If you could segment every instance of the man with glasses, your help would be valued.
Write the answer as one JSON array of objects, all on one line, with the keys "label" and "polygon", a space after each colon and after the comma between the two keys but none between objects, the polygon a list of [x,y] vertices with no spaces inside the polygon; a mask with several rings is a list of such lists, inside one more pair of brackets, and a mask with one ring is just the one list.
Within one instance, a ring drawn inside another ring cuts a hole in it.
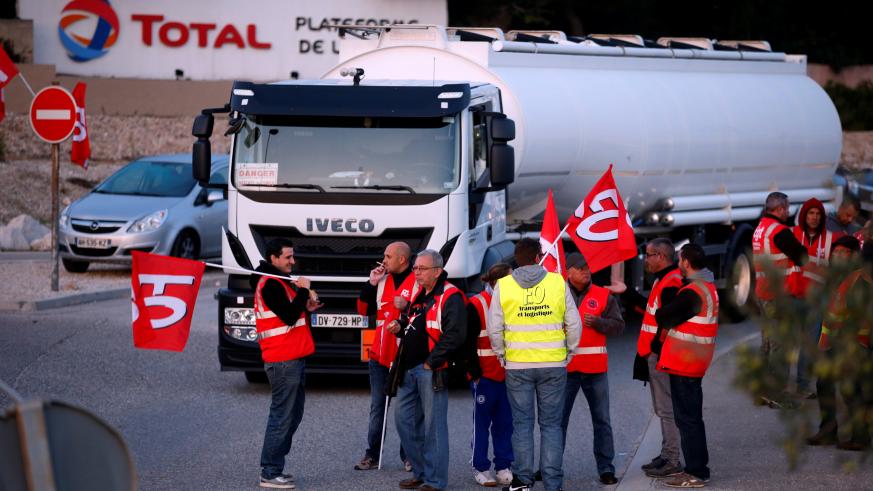
[{"label": "man with glasses", "polygon": [[642,465],[642,469],[647,476],[659,478],[671,476],[681,473],[680,456],[680,436],[674,418],[669,376],[665,373],[656,370],[663,341],[663,332],[658,330],[655,315],[659,309],[673,300],[682,286],[682,277],[680,271],[673,261],[675,250],[673,243],[667,238],[656,238],[646,245],[645,271],[654,277],[654,282],[648,299],[638,295],[638,304],[646,306],[637,345],[637,354],[634,366],[634,378],[649,382],[653,408],[661,423],[662,442],[660,454],[654,457],[650,463]]},{"label": "man with glasses", "polygon": [[397,362],[405,371],[398,391],[395,418],[402,445],[412,465],[413,477],[400,481],[399,488],[426,491],[447,489],[449,456],[447,412],[448,407],[447,372],[448,360],[463,346],[466,334],[466,316],[465,297],[459,289],[447,281],[447,275],[443,268],[443,259],[437,251],[425,250],[418,254],[412,270],[421,290],[411,302],[405,314],[390,322],[386,328],[402,340]]}]

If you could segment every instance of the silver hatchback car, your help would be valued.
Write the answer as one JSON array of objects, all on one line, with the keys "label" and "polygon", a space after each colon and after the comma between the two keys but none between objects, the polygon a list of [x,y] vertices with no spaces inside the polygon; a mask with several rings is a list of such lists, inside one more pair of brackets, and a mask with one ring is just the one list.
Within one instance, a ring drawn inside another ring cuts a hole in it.
[{"label": "silver hatchback car", "polygon": [[[227,203],[224,190],[203,187],[192,178],[191,154],[173,154],[146,157],[133,161],[113,174],[87,194],[65,207],[60,217],[58,241],[59,252],[66,270],[72,272],[85,272],[91,262],[129,262],[133,250],[190,258],[219,256],[221,252],[221,228],[227,224]],[[210,184],[227,186],[228,157],[224,155],[213,157]]]}]

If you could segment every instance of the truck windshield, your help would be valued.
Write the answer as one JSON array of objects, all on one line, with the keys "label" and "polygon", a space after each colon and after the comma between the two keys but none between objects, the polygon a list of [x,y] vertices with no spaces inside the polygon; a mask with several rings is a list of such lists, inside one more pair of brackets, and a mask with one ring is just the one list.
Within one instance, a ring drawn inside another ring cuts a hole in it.
[{"label": "truck windshield", "polygon": [[459,185],[459,156],[458,125],[456,116],[433,118],[318,117],[287,117],[247,116],[235,138],[233,183],[240,189],[321,193],[396,193],[447,194]]}]

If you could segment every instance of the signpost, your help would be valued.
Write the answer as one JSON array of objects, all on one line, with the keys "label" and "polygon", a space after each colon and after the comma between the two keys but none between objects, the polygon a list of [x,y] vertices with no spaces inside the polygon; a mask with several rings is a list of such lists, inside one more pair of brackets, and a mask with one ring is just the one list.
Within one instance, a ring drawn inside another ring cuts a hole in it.
[{"label": "signpost", "polygon": [[37,136],[52,145],[51,152],[52,165],[51,184],[51,240],[52,262],[51,285],[52,291],[59,291],[58,276],[58,250],[57,246],[58,232],[59,192],[59,143],[70,137],[74,130],[77,118],[76,103],[72,95],[62,87],[56,86],[50,86],[39,91],[33,99],[30,108],[30,123]]}]

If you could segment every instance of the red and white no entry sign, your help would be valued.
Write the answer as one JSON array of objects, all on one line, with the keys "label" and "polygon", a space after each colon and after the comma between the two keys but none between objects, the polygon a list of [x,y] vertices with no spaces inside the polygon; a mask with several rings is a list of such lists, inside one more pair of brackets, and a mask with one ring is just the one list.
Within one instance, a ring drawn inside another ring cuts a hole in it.
[{"label": "red and white no entry sign", "polygon": [[49,143],[59,143],[67,139],[73,132],[76,122],[76,107],[75,100],[69,92],[61,87],[55,86],[50,86],[39,91],[34,98],[30,107],[30,120],[32,128],[38,137]]}]

